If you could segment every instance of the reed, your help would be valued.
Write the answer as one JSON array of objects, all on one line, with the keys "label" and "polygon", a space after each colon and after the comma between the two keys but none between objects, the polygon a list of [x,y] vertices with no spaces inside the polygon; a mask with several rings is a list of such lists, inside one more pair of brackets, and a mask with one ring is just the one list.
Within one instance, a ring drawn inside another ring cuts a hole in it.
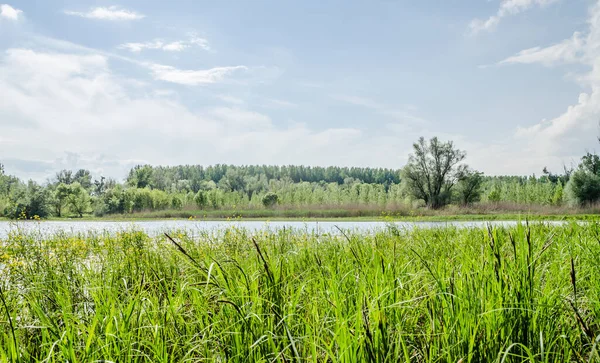
[{"label": "reed", "polygon": [[152,237],[134,229],[117,233],[60,234],[50,237],[16,232],[1,242],[0,360],[8,362],[191,362],[206,361],[255,362],[600,362],[598,347],[600,329],[600,224],[591,223],[556,226],[534,223],[505,228],[447,228],[402,230],[392,226],[373,233],[355,233],[351,231],[325,235],[290,229],[266,230],[255,232],[234,228],[211,232],[168,231],[167,235]]}]

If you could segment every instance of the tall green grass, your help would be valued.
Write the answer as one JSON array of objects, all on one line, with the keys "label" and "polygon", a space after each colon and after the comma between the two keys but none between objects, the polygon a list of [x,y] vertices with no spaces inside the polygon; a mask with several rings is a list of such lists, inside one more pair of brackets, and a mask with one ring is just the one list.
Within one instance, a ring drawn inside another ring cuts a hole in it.
[{"label": "tall green grass", "polygon": [[14,233],[1,243],[0,360],[10,362],[200,362],[599,362],[600,308],[600,228],[599,224],[552,226],[538,224],[494,229],[461,229],[457,228],[402,230],[392,227],[374,234],[345,233],[324,235],[286,229],[256,232],[231,229],[196,235],[180,230],[155,239],[137,230],[116,234],[100,233],[76,236],[58,235],[50,238]]}]

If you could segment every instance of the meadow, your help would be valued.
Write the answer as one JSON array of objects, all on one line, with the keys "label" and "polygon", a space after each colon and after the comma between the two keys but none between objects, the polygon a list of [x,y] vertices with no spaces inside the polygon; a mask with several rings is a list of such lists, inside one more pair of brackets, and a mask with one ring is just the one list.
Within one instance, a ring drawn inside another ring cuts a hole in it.
[{"label": "meadow", "polygon": [[373,233],[354,233],[350,231],[321,235],[288,229],[254,232],[233,228],[211,232],[171,231],[155,238],[135,229],[118,233],[59,234],[49,237],[15,231],[0,243],[0,361],[18,362],[390,362],[600,362],[600,227],[599,223],[557,225],[526,223],[513,227],[475,228],[398,229],[392,225]]}]

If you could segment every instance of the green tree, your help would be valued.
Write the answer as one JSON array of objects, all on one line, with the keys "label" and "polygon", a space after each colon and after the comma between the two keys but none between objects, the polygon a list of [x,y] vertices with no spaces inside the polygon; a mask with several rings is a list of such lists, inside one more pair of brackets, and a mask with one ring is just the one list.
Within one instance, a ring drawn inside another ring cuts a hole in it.
[{"label": "green tree", "polygon": [[212,208],[216,209],[220,207],[223,203],[223,194],[222,190],[218,189],[213,189],[207,192],[209,203],[212,207]]},{"label": "green tree", "polygon": [[131,170],[127,179],[127,184],[136,188],[141,188],[152,187],[153,171],[152,166],[148,165],[138,165]]},{"label": "green tree", "polygon": [[570,179],[568,187],[577,204],[588,204],[600,201],[600,176],[595,174],[585,168],[581,168],[573,173]]},{"label": "green tree", "polygon": [[434,209],[440,208],[446,204],[450,198],[452,189],[455,184],[463,174],[467,167],[466,165],[460,164],[466,156],[465,152],[455,148],[452,141],[444,142],[440,142],[437,137],[432,138],[428,143],[422,136],[417,143],[413,144],[413,154],[410,155],[408,163],[402,171],[403,182],[406,183],[407,189],[412,196],[417,199],[423,200],[428,207]]},{"label": "green tree", "polygon": [[26,185],[20,184],[12,188],[9,197],[9,202],[5,215],[15,219],[24,218],[31,219],[37,216],[41,218],[47,217],[49,213],[49,198],[47,190],[33,181],[29,181]]},{"label": "green tree", "polygon": [[467,205],[479,201],[481,196],[481,189],[483,181],[483,173],[477,171],[469,170],[465,170],[459,179],[456,188],[456,196],[460,204]]},{"label": "green tree", "polygon": [[495,183],[490,190],[487,195],[487,200],[490,202],[495,203],[500,202],[502,198],[501,191],[501,190],[497,183]]},{"label": "green tree", "polygon": [[73,180],[74,178],[74,182],[78,182],[84,189],[89,190],[91,189],[92,185],[93,185],[92,180],[91,172],[88,170],[83,169],[79,169],[74,175]]},{"label": "green tree", "polygon": [[580,164],[577,170],[572,174],[568,184],[569,193],[577,204],[588,204],[600,201],[600,157],[596,154],[592,154],[588,152],[583,156]]},{"label": "green tree", "polygon": [[278,202],[279,198],[277,194],[272,192],[269,192],[264,195],[262,199],[262,202],[265,207],[270,208],[274,207]]},{"label": "green tree", "polygon": [[579,167],[582,169],[587,171],[595,175],[600,175],[600,158],[597,154],[593,154],[588,152],[583,156]]},{"label": "green tree", "polygon": [[56,182],[58,183],[62,183],[68,185],[72,184],[74,181],[73,173],[69,170],[63,169],[56,174]]},{"label": "green tree", "polygon": [[74,182],[73,184],[69,185],[69,194],[67,199],[70,211],[76,213],[80,218],[83,217],[83,214],[89,212],[91,205],[90,197],[88,193],[78,182]]},{"label": "green tree", "polygon": [[67,185],[63,183],[59,183],[59,184],[55,186],[52,192],[51,204],[54,213],[57,217],[61,217],[63,209],[67,203],[69,196],[71,192],[71,188]]},{"label": "green tree", "polygon": [[554,192],[551,200],[551,204],[555,205],[559,205],[563,203],[564,190],[563,183],[559,180],[556,185],[554,189]]},{"label": "green tree", "polygon": [[178,210],[182,209],[183,205],[183,202],[181,198],[175,195],[173,195],[171,201],[171,207]]},{"label": "green tree", "polygon": [[109,209],[109,207],[106,202],[104,198],[97,196],[95,196],[91,198],[92,211],[95,217],[101,217],[108,213]]},{"label": "green tree", "polygon": [[194,198],[194,201],[198,207],[198,208],[203,209],[207,207],[209,203],[208,198],[206,192],[199,190],[196,194]]},{"label": "green tree", "polygon": [[102,196],[108,188],[107,181],[106,183],[106,179],[103,175],[102,177],[101,175],[100,180],[94,180],[94,184],[93,193],[96,196]]}]

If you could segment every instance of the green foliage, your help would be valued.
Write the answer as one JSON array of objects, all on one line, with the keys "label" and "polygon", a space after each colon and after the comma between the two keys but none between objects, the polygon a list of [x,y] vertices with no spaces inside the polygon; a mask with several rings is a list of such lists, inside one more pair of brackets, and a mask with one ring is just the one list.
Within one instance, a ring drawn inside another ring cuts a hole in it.
[{"label": "green foliage", "polygon": [[198,207],[198,208],[203,209],[207,207],[209,203],[207,193],[201,190],[196,193],[196,194],[194,198],[194,201]]},{"label": "green foliage", "polygon": [[92,194],[99,196],[103,195],[106,190],[107,190],[109,183],[104,176],[101,176],[100,180],[94,180],[93,191],[92,189]]},{"label": "green foliage", "polygon": [[[386,187],[399,183],[399,170],[376,168],[317,167],[299,166],[272,166],[262,165],[238,166],[217,164],[213,166],[205,167],[198,165],[192,165],[168,167],[137,166],[131,170],[127,179],[127,184],[131,186],[140,187],[150,186],[156,189],[172,192],[174,185],[177,189],[178,184],[185,180],[191,191],[214,189],[218,183],[220,190],[246,192],[252,199],[253,193],[261,193],[265,191],[272,180],[282,180],[287,178],[294,183],[306,182],[315,183],[323,182],[328,183],[344,184],[345,178],[352,178],[368,184],[380,184]],[[213,187],[206,187],[207,182],[212,182]],[[145,181],[141,184],[137,181],[141,179]]]},{"label": "green foliage", "polygon": [[463,174],[460,177],[455,189],[454,193],[458,201],[462,205],[466,205],[471,204],[480,200],[482,190],[481,190],[483,182],[483,173],[475,171],[469,170],[465,170]]},{"label": "green foliage", "polygon": [[73,235],[63,233],[44,239],[14,232],[2,245],[2,269],[0,343],[0,360],[10,362],[176,362],[199,361],[248,362],[451,362],[534,363],[597,362],[600,308],[600,248],[597,224],[575,224],[559,226],[537,224],[493,229],[458,228],[400,230],[392,226],[372,233],[321,234],[317,236],[297,230],[253,231],[231,228],[199,238],[193,231],[172,231],[175,244],[163,237],[154,238],[138,231]]},{"label": "green foliage", "polygon": [[586,168],[582,168],[573,173],[569,182],[570,191],[579,204],[587,204],[596,202],[600,200],[600,176],[593,173]]},{"label": "green foliage", "polygon": [[152,166],[148,165],[138,165],[131,170],[127,179],[127,184],[133,187],[138,188],[144,188],[153,186],[153,170]]},{"label": "green foliage", "polygon": [[57,184],[61,184],[60,183],[68,185],[72,184],[74,182],[73,173],[73,172],[69,170],[64,169],[56,173],[55,179]]},{"label": "green foliage", "polygon": [[0,217],[8,217],[8,216],[4,214],[6,213],[10,210],[9,205],[10,207],[10,203],[8,197],[0,196]]},{"label": "green foliage", "polygon": [[35,217],[44,218],[49,215],[49,210],[48,206],[49,196],[47,190],[38,184],[30,180],[26,185],[20,185],[13,187],[8,197],[8,202],[3,214],[6,216],[15,219],[34,219]]},{"label": "green foliage", "polygon": [[181,198],[175,195],[171,197],[171,208],[178,210],[182,209],[183,205],[183,202]]},{"label": "green foliage", "polygon": [[466,155],[463,151],[456,149],[451,141],[445,142],[441,142],[435,137],[427,142],[422,136],[417,143],[413,144],[413,154],[410,154],[408,163],[404,168],[402,172],[403,180],[407,185],[407,189],[415,199],[423,200],[428,207],[435,209],[440,208],[449,202],[451,196],[451,192],[454,185],[461,177],[467,168],[466,165],[460,165]]},{"label": "green foliage", "polygon": [[95,217],[102,217],[106,215],[108,213],[109,209],[108,205],[106,204],[104,199],[100,197],[93,197],[91,200],[92,208],[92,212]]},{"label": "green foliage", "polygon": [[263,196],[262,201],[263,205],[267,208],[271,208],[275,206],[278,202],[279,197],[278,196],[276,193],[269,192]]},{"label": "green foliage", "polygon": [[55,186],[50,190],[51,196],[49,203],[53,210],[53,214],[58,217],[62,217],[62,212],[68,201],[69,196],[72,190],[69,185],[63,183],[59,183],[59,184]]},{"label": "green foliage", "polygon": [[554,189],[554,193],[551,201],[553,205],[560,205],[563,203],[564,191],[563,185],[561,181],[558,181],[555,188]]},{"label": "green foliage", "polygon": [[562,183],[559,188],[560,179],[555,183],[551,182],[547,177],[538,178],[533,176],[529,177],[486,177],[482,187],[484,196],[483,201],[495,203],[500,202],[510,202],[515,204],[530,205],[561,205],[562,201],[559,197],[557,190],[562,188]]},{"label": "green foliage", "polygon": [[570,199],[575,203],[581,205],[594,203],[600,201],[600,157],[596,154],[592,154],[588,152],[582,159],[578,169],[571,176],[568,186]]},{"label": "green foliage", "polygon": [[80,169],[75,173],[74,177],[74,181],[75,183],[79,183],[83,188],[87,190],[91,190],[92,186],[93,186],[91,174],[89,170],[81,169]]},{"label": "green foliage", "polygon": [[[596,182],[579,184],[562,182],[569,179],[571,172],[565,169],[565,175],[555,175],[546,171],[541,178],[512,176],[486,177],[466,169],[464,165],[450,165],[465,156],[450,144],[436,141],[420,140],[415,146],[417,151],[403,172],[408,177],[399,185],[399,171],[390,169],[286,166],[235,166],[217,165],[204,168],[200,166],[154,167],[147,165],[133,168],[125,184],[101,177],[93,182],[90,172],[83,169],[77,171],[61,170],[52,181],[41,187],[45,192],[40,209],[43,215],[60,217],[67,215],[82,216],[91,212],[97,216],[134,213],[150,213],[174,209],[187,211],[200,210],[264,210],[263,200],[268,193],[277,194],[277,204],[289,209],[354,211],[361,210],[371,215],[376,211],[410,210],[409,214],[422,214],[422,207],[438,208],[450,202],[465,205],[496,203],[505,208],[531,206],[587,204],[574,195],[574,191],[590,190]],[[23,219],[23,210],[28,216],[32,199],[27,194],[28,185],[2,171],[0,175],[0,215]],[[581,170],[597,169],[598,158],[588,153],[583,159]],[[79,184],[88,195],[83,197],[79,188],[74,196],[67,198],[73,184]],[[448,172],[442,177],[436,177],[437,169]],[[417,160],[426,161],[421,166]]]},{"label": "green foliage", "polygon": [[600,157],[596,154],[592,154],[588,152],[587,154],[582,157],[582,160],[580,165],[580,169],[582,169],[592,174],[596,175],[600,175]]},{"label": "green foliage", "polygon": [[87,191],[83,188],[79,182],[74,182],[73,184],[69,185],[68,189],[69,189],[68,195],[66,199],[69,207],[69,210],[74,213],[79,217],[83,217],[83,214],[90,212],[91,204],[90,197]]},{"label": "green foliage", "polygon": [[488,201],[494,203],[500,202],[502,197],[501,194],[501,189],[495,184],[490,190],[488,193],[487,198]]},{"label": "green foliage", "polygon": [[127,190],[131,195],[132,207],[132,211],[138,211],[149,210],[153,209],[153,200],[152,191],[148,188],[138,188],[134,189]]}]

